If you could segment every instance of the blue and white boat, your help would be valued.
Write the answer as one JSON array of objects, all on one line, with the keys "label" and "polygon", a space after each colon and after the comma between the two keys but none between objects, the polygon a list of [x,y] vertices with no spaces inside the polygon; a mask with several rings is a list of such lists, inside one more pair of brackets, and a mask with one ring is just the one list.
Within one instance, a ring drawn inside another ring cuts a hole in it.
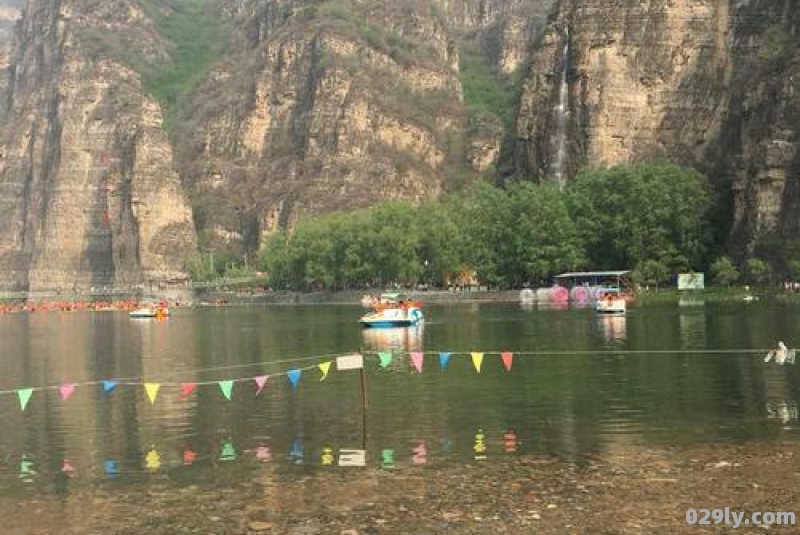
[{"label": "blue and white boat", "polygon": [[424,322],[424,318],[421,308],[421,303],[410,300],[406,295],[395,293],[384,293],[372,306],[373,310],[360,318],[359,322],[363,327],[372,328],[381,328],[404,327],[419,325]]}]

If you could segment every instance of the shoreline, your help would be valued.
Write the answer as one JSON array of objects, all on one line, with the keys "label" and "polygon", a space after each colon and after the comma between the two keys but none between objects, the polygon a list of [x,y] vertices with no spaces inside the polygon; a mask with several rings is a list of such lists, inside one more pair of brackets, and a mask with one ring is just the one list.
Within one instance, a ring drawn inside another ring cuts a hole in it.
[{"label": "shoreline", "polygon": [[[423,466],[398,467],[394,469],[325,467],[317,469],[268,463],[215,468],[211,478],[182,478],[151,474],[135,485],[123,486],[99,485],[72,489],[67,495],[45,493],[23,503],[13,496],[0,497],[0,509],[7,519],[6,531],[19,535],[58,533],[65,535],[137,534],[150,533],[177,535],[208,533],[223,535],[424,535],[439,533],[474,535],[492,533],[556,535],[570,534],[611,535],[733,533],[731,524],[692,525],[687,522],[688,509],[731,509],[751,518],[755,512],[799,513],[797,446],[796,441],[698,444],[678,446],[643,445],[622,437],[601,451],[579,462],[551,455],[524,454],[512,458],[490,457],[470,464],[442,466],[432,472]],[[736,533],[797,533],[796,525],[740,526]]]}]

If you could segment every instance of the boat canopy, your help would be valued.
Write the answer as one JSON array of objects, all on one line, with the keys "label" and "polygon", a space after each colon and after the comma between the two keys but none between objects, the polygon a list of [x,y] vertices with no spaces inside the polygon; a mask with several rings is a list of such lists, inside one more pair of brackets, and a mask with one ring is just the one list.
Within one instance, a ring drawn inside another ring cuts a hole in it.
[{"label": "boat canopy", "polygon": [[401,300],[406,300],[407,298],[408,297],[404,294],[395,292],[389,292],[387,293],[383,293],[380,295],[381,299],[392,300],[392,301]]},{"label": "boat canopy", "polygon": [[570,287],[583,285],[596,286],[615,286],[619,288],[631,286],[630,276],[631,270],[610,270],[608,271],[568,272],[557,275],[553,278],[559,283]]}]

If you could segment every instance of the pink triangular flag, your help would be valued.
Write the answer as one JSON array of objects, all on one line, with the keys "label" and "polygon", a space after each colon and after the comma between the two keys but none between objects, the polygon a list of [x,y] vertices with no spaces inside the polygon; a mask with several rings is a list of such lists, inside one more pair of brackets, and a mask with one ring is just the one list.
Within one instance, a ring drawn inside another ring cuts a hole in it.
[{"label": "pink triangular flag", "polygon": [[196,390],[197,384],[195,383],[181,383],[181,393],[179,397],[182,400],[184,400]]},{"label": "pink triangular flag", "polygon": [[257,389],[256,396],[258,396],[261,392],[265,386],[269,377],[269,376],[265,375],[261,375],[261,376],[254,377],[254,379],[256,383],[258,388]]},{"label": "pink triangular flag", "polygon": [[511,352],[506,351],[501,353],[501,358],[504,365],[507,371],[510,372],[512,367],[513,360],[513,356],[512,352]]},{"label": "pink triangular flag", "polygon": [[422,373],[423,363],[423,352],[411,352],[410,356],[412,364],[419,373]]},{"label": "pink triangular flag", "polygon": [[63,401],[69,399],[75,390],[77,385],[73,383],[64,384],[59,387],[60,394]]}]

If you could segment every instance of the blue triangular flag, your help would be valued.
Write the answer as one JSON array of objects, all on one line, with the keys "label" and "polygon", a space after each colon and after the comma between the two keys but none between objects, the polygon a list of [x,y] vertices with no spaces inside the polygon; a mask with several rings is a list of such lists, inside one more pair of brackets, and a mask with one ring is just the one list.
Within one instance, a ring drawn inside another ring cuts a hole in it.
[{"label": "blue triangular flag", "polygon": [[105,380],[101,383],[103,384],[103,389],[104,393],[108,394],[112,393],[115,389],[117,385],[116,381],[109,380]]},{"label": "blue triangular flag", "polygon": [[439,355],[440,365],[443,370],[448,366],[450,358],[452,354],[453,353],[447,352],[441,352]]},{"label": "blue triangular flag", "polygon": [[297,387],[301,376],[302,370],[295,369],[287,372],[287,376],[289,380],[293,387]]}]

